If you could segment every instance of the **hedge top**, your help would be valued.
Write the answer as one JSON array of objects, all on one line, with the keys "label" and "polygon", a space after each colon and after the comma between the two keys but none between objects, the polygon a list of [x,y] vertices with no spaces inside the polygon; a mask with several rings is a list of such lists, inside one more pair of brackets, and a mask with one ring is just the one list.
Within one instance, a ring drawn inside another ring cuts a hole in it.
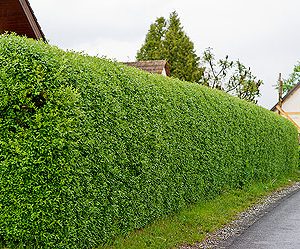
[{"label": "hedge top", "polygon": [[114,62],[73,52],[66,52],[43,43],[11,35],[0,35],[0,180],[0,239],[9,247],[20,246],[34,248],[92,248],[102,243],[111,241],[116,236],[123,235],[134,229],[142,227],[156,219],[203,198],[210,198],[227,188],[238,188],[256,181],[275,179],[297,167],[298,149],[296,128],[288,121],[269,111],[221,92],[195,84],[154,75]]}]

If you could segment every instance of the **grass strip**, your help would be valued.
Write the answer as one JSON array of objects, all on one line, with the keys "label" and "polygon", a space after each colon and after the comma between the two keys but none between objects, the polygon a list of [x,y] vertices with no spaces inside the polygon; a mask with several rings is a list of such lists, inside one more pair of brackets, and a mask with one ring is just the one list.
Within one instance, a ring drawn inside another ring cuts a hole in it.
[{"label": "grass strip", "polygon": [[185,243],[190,244],[201,241],[205,238],[207,234],[215,231],[236,218],[238,214],[258,202],[271,193],[277,190],[288,186],[300,180],[300,172],[295,172],[280,179],[274,180],[264,183],[256,183],[239,190],[230,190],[225,192],[213,199],[205,201],[189,206],[180,212],[171,216],[159,220],[144,228],[131,233],[126,237],[120,237],[115,240],[112,245],[98,247],[102,249],[139,249],[143,248],[154,249],[165,249],[174,248],[179,245]]}]

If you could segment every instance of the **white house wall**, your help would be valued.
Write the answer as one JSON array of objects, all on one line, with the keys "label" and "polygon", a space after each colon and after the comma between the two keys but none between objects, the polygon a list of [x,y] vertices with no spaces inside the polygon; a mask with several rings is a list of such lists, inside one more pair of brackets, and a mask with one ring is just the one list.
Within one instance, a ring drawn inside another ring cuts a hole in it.
[{"label": "white house wall", "polygon": [[[286,112],[288,113],[291,112],[300,112],[300,89],[298,89],[292,93],[287,99],[286,98],[282,105],[282,109]],[[289,114],[289,115],[300,127],[300,116],[298,113],[297,115],[293,114]]]},{"label": "white house wall", "polygon": [[167,75],[165,68],[163,69],[161,74],[164,76],[168,76]]}]

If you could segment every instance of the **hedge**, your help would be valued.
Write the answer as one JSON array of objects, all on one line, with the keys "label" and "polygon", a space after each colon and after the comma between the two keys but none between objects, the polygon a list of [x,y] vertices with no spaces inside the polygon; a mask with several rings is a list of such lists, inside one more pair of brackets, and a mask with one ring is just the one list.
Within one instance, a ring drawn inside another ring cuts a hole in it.
[{"label": "hedge", "polygon": [[195,84],[146,73],[115,62],[74,52],[66,52],[42,42],[5,34],[0,37],[0,239],[7,247],[52,248],[92,248],[112,241],[114,237],[142,227],[157,219],[203,199],[211,198],[227,189],[240,188],[253,182],[275,179],[297,168],[298,164],[297,130],[290,122],[269,111],[221,92]]}]

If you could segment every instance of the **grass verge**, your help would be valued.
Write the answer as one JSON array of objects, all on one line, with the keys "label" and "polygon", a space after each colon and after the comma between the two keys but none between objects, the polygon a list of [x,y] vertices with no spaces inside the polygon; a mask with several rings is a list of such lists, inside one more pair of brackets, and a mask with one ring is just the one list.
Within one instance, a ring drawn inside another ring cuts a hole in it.
[{"label": "grass verge", "polygon": [[230,190],[211,200],[204,201],[190,206],[178,213],[160,220],[142,229],[133,232],[124,238],[119,237],[110,245],[99,247],[97,249],[141,249],[145,248],[152,249],[165,249],[174,248],[178,245],[185,243],[193,243],[201,241],[206,237],[206,234],[214,231],[220,228],[225,224],[235,219],[238,213],[244,211],[249,207],[256,203],[264,197],[276,190],[291,185],[300,179],[299,171],[282,178],[265,183],[256,183],[239,190]]}]

